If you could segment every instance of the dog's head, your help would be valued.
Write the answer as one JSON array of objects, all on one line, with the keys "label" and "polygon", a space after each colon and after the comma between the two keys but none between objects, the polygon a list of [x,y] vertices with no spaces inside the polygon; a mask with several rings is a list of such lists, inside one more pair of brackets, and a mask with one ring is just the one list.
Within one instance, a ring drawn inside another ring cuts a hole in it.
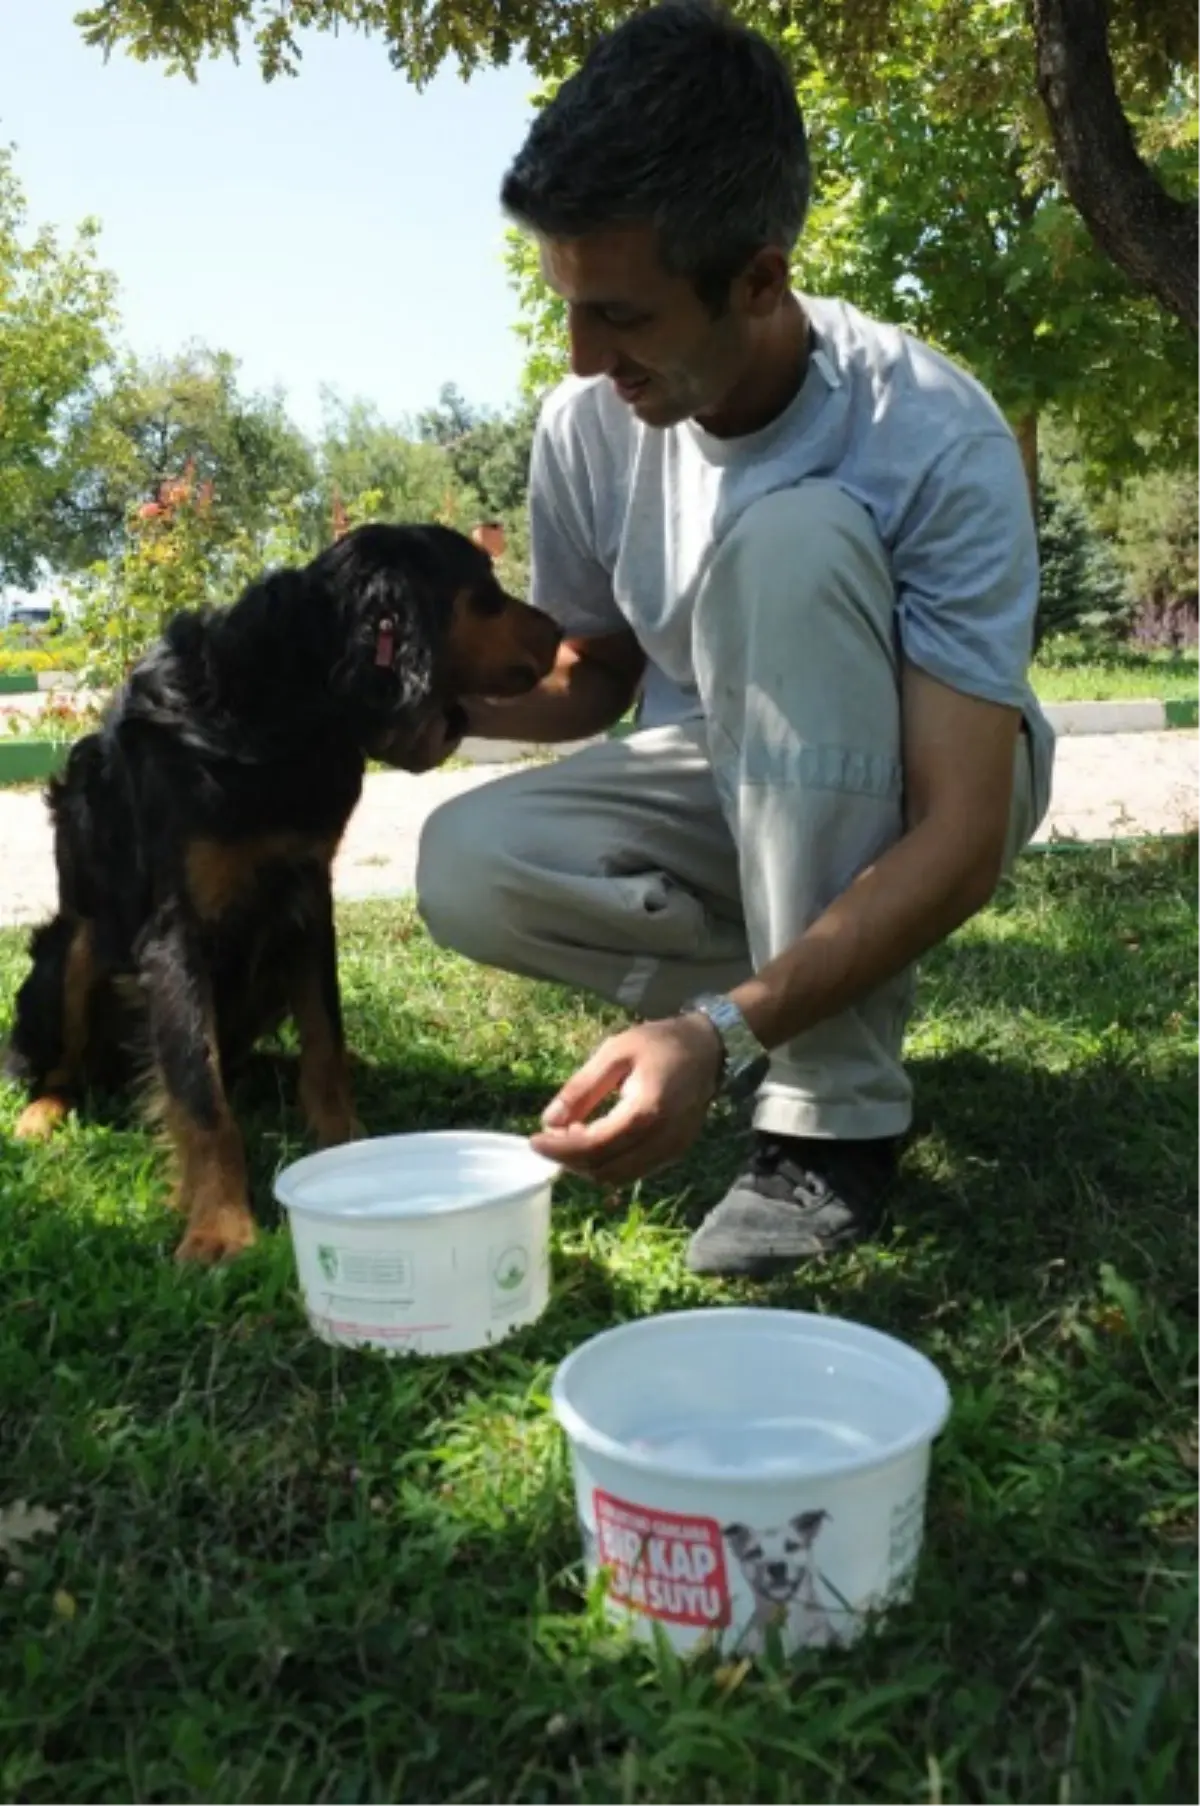
[{"label": "dog's head", "polygon": [[453,529],[434,525],[404,526],[375,523],[354,529],[321,554],[310,569],[337,609],[344,649],[332,675],[334,693],[354,723],[360,742],[370,756],[415,770],[432,762],[427,749],[456,736],[465,720],[459,699],[470,696],[515,697],[532,690],[552,668],[560,641],[559,628],[546,615],[508,595],[498,583],[489,554]]},{"label": "dog's head", "polygon": [[786,1605],[796,1594],[808,1568],[811,1548],[828,1514],[824,1509],[799,1514],[781,1527],[756,1532],[740,1522],[724,1526],[722,1533],[738,1562],[747,1583],[758,1598],[773,1605]]}]

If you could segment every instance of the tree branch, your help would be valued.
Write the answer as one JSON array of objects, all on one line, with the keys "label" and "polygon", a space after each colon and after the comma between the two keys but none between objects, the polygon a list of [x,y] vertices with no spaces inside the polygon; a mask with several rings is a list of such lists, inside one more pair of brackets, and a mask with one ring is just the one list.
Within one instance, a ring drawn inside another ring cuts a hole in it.
[{"label": "tree branch", "polygon": [[1198,328],[1197,259],[1200,248],[1200,217],[1196,204],[1171,196],[1140,156],[1118,95],[1108,45],[1106,0],[1031,0],[1039,91],[1047,113],[1065,187],[1097,243],[1128,276],[1195,332]]}]

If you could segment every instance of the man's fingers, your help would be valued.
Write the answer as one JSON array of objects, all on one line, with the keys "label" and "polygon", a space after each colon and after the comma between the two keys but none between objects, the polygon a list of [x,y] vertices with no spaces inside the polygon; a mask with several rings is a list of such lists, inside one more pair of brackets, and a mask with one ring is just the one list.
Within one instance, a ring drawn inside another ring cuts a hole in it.
[{"label": "man's fingers", "polygon": [[632,1068],[632,1062],[628,1054],[621,1052],[619,1042],[606,1042],[567,1082],[543,1112],[542,1123],[546,1129],[557,1130],[584,1121],[611,1092],[625,1080]]},{"label": "man's fingers", "polygon": [[593,1146],[559,1146],[559,1137],[536,1137],[533,1144],[537,1150],[554,1159],[567,1171],[601,1185],[619,1185],[642,1178],[660,1168],[669,1165],[683,1150],[677,1145],[674,1129],[651,1125],[639,1133],[624,1135],[619,1143],[606,1144],[601,1150]]},{"label": "man's fingers", "polygon": [[631,1096],[622,1096],[607,1113],[591,1122],[576,1120],[559,1129],[550,1127],[534,1140],[539,1151],[548,1153],[554,1158],[588,1161],[598,1160],[615,1147],[623,1145],[634,1146],[654,1127],[655,1118],[643,1101]]}]

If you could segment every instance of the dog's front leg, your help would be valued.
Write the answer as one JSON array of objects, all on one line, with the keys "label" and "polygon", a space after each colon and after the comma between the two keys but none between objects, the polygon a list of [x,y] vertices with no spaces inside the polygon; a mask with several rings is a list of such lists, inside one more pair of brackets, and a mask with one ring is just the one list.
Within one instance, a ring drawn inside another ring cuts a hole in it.
[{"label": "dog's front leg", "polygon": [[315,875],[305,903],[305,934],[290,974],[291,1006],[300,1042],[300,1101],[307,1121],[320,1147],[329,1147],[360,1137],[364,1133],[356,1118],[344,1038],[337,964],[336,933],[328,872]]},{"label": "dog's front leg", "polygon": [[179,1168],[178,1202],[188,1215],[187,1229],[175,1256],[178,1260],[211,1263],[235,1256],[255,1240],[256,1230],[250,1210],[244,1147],[226,1098],[220,1063],[211,987],[196,926],[179,910],[164,911],[152,922],[141,951],[140,966],[148,1009],[152,1053],[167,1127]]}]

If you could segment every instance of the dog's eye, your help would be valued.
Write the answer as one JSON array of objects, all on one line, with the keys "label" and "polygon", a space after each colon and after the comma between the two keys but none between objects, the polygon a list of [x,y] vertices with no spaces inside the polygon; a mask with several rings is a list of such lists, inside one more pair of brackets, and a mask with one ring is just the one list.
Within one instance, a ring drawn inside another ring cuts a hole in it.
[{"label": "dog's eye", "polygon": [[472,612],[482,617],[496,617],[504,611],[507,599],[499,585],[492,581],[470,590],[469,605]]}]

